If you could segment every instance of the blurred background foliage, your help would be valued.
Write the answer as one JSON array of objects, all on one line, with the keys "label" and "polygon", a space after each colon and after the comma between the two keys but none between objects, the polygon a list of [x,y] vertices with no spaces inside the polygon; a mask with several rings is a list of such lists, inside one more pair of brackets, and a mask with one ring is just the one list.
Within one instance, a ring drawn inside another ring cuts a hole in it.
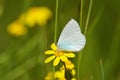
[{"label": "blurred background foliage", "polygon": [[[47,0],[0,0],[0,80],[44,80],[44,78],[48,71],[52,69],[50,64],[44,64],[45,55],[43,54],[46,49],[50,49],[50,44],[53,43],[54,39],[54,35],[55,5],[55,1]],[[119,61],[120,55],[120,5],[120,1],[118,0],[93,0],[93,2],[89,23],[86,38],[87,38],[87,42],[85,47],[83,51],[83,55],[80,67],[80,80],[102,80],[101,77],[100,61],[102,61],[102,63],[104,71],[104,80],[120,80],[120,59]],[[52,14],[52,16],[49,20],[45,26],[34,25],[37,26],[32,28],[28,27],[27,28],[27,33],[23,36],[17,37],[13,35],[10,34],[7,30],[8,25],[10,24],[20,17],[21,14],[25,12],[30,8],[35,6],[35,7],[39,7],[43,6],[47,7],[51,10]],[[72,18],[76,19],[79,23],[80,2],[80,0],[72,1],[74,0],[62,0],[64,1],[59,0],[58,25],[57,38],[58,38],[61,31],[67,22]],[[84,28],[90,0],[82,0],[84,1],[83,12],[83,24],[81,27],[82,33],[84,30]]]}]

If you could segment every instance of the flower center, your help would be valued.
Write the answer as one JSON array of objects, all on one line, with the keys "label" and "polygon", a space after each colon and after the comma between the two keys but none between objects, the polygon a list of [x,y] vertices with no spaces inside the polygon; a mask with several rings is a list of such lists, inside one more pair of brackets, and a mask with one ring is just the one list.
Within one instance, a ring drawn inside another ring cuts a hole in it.
[{"label": "flower center", "polygon": [[59,57],[63,55],[64,55],[64,51],[58,51],[58,49],[55,53],[55,56]]}]

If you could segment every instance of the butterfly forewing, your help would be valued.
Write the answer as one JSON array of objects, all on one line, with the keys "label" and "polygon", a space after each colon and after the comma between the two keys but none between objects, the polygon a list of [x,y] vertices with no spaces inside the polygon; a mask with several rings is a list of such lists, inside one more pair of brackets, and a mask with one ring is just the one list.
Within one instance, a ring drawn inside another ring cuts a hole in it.
[{"label": "butterfly forewing", "polygon": [[74,52],[79,51],[84,47],[86,40],[84,36],[81,32],[79,25],[74,19],[71,19],[66,25],[63,30],[61,34],[60,35],[57,45],[60,50],[66,51],[70,51]]}]

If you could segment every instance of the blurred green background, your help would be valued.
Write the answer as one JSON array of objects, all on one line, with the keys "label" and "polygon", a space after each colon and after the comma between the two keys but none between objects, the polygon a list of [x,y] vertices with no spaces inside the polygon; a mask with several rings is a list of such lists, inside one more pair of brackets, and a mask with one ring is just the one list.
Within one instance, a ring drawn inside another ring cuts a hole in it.
[{"label": "blurred green background", "polygon": [[[44,78],[48,71],[52,69],[50,64],[44,64],[45,55],[43,54],[45,50],[50,49],[50,44],[54,42],[54,33],[55,11],[55,0],[4,0],[0,0],[0,80],[44,80]],[[87,32],[86,36],[87,40],[86,45],[83,51],[83,55],[82,60],[80,66],[80,80],[102,80],[101,77],[100,60],[102,61],[104,72],[104,80],[120,80],[120,1],[118,0],[93,0],[93,3]],[[28,34],[22,37],[15,37],[11,35],[7,32],[7,25],[14,21],[25,11],[30,7],[34,7],[32,6],[39,6],[37,7],[44,6],[50,8],[53,14],[52,18],[47,22],[46,26],[42,27],[29,28]],[[70,0],[59,0],[58,23],[57,40],[58,38],[60,33],[67,22],[72,18],[76,19],[79,23],[80,5],[80,0],[74,0],[76,1]],[[81,27],[82,32],[84,31],[86,19],[87,14],[90,0],[82,0],[84,1],[83,12],[83,24]],[[91,75],[92,77],[94,79],[91,79]]]}]

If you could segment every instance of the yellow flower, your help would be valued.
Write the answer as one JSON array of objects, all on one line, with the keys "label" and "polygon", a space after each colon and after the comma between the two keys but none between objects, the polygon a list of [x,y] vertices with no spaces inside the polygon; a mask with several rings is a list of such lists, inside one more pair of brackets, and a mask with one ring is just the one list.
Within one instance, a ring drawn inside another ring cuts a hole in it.
[{"label": "yellow flower", "polygon": [[[66,80],[65,77],[65,69],[63,65],[58,72],[57,70],[54,74],[54,78],[60,80]],[[75,69],[73,69],[69,72],[72,74],[73,78],[70,80],[76,80],[75,76],[76,74],[76,73]]]},{"label": "yellow flower", "polygon": [[52,80],[52,77],[53,73],[52,72],[48,72],[47,77],[46,75],[45,80]]},{"label": "yellow flower", "polygon": [[77,70],[73,69],[72,68],[71,73],[73,77],[71,80],[76,80],[75,75],[76,75],[76,71]]},{"label": "yellow flower", "polygon": [[64,62],[68,61],[68,58],[72,58],[76,56],[72,53],[68,52],[68,53],[64,51],[60,51],[56,45],[55,44],[54,42],[52,45],[51,43],[51,48],[54,50],[49,50],[45,51],[45,54],[49,55],[53,55],[49,57],[45,60],[45,63],[47,63],[53,60],[54,59],[53,65],[55,66],[59,64],[60,61]]},{"label": "yellow flower", "polygon": [[58,70],[60,71],[56,71],[54,74],[54,77],[53,74],[52,72],[48,72],[47,77],[46,75],[45,80],[52,80],[52,76],[53,77],[55,78],[53,79],[62,80],[66,80],[64,76],[65,76],[64,73],[65,75],[65,71],[63,70]]},{"label": "yellow flower", "polygon": [[22,36],[26,34],[27,30],[24,26],[24,25],[20,23],[17,21],[14,22],[8,25],[7,29],[8,33],[13,34],[11,35],[18,36],[16,37]]},{"label": "yellow flower", "polygon": [[[66,80],[65,77],[65,70],[64,66],[63,66],[59,68],[61,69],[55,72],[54,73],[54,79],[61,80]],[[45,78],[45,80],[52,80],[52,79],[53,75],[52,77],[53,73],[51,72],[49,72]],[[76,72],[73,68],[70,72],[73,78],[70,80],[76,80],[75,76],[76,74]]]},{"label": "yellow flower", "polygon": [[50,9],[46,7],[33,7],[29,9],[28,10],[27,12],[22,14],[19,19],[20,21],[31,27],[33,27],[37,24],[40,26],[45,26],[48,20],[52,17],[52,13]]},{"label": "yellow flower", "polygon": [[71,72],[74,77],[76,74],[76,73],[75,69],[72,69]]},{"label": "yellow flower", "polygon": [[54,74],[54,78],[57,79],[62,80],[66,80],[65,77],[65,70],[63,69],[60,70],[55,72]]},{"label": "yellow flower", "polygon": [[68,59],[65,63],[65,65],[68,70],[72,70],[74,68],[74,64],[69,60]]},{"label": "yellow flower", "polygon": [[71,80],[76,80],[76,78],[72,78]]}]

